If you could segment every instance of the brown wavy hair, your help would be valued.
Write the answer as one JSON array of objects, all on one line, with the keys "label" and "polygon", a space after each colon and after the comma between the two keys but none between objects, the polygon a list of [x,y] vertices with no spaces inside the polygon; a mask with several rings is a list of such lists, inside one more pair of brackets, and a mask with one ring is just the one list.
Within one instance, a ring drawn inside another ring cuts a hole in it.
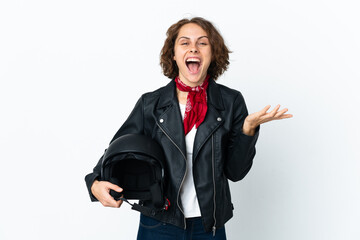
[{"label": "brown wavy hair", "polygon": [[208,69],[207,73],[215,80],[222,74],[227,70],[229,63],[229,55],[230,51],[225,44],[223,38],[218,31],[211,22],[203,18],[199,17],[188,19],[182,19],[176,23],[171,26],[167,31],[167,37],[162,48],[160,56],[160,65],[162,68],[164,75],[172,79],[179,75],[179,71],[178,67],[174,59],[174,45],[181,27],[189,23],[194,23],[198,25],[207,33],[211,48],[212,54],[212,60]]}]

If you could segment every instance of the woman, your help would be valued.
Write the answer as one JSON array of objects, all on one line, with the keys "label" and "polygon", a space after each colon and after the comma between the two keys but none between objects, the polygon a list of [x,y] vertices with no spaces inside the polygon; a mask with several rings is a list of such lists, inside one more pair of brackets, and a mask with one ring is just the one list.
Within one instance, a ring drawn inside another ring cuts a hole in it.
[{"label": "woman", "polygon": [[[293,117],[286,113],[287,109],[279,110],[279,105],[269,112],[270,105],[260,111],[249,115],[242,95],[237,91],[214,82],[228,67],[229,51],[219,33],[209,21],[201,18],[183,19],[170,27],[161,54],[161,64],[165,76],[172,79],[169,84],[153,92],[145,94],[141,97],[127,120],[114,136],[113,140],[125,134],[132,133],[148,135],[161,144],[165,152],[168,180],[166,195],[171,203],[169,210],[152,216],[141,215],[138,239],[226,239],[224,225],[232,216],[233,207],[229,189],[228,180],[239,181],[247,174],[252,165],[260,124],[274,120]],[[101,163],[101,158],[93,172],[86,176],[86,181],[92,201],[98,200],[106,207],[121,207],[122,201],[115,201],[109,194],[110,189],[122,193],[121,186],[98,180]]]}]

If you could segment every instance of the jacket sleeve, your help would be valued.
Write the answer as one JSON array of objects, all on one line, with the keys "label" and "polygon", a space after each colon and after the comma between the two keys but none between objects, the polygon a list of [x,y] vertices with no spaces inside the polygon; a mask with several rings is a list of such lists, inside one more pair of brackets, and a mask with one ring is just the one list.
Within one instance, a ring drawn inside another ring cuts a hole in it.
[{"label": "jacket sleeve", "polygon": [[[134,108],[128,118],[117,132],[113,138],[110,143],[112,142],[119,137],[123,135],[132,133],[133,134],[143,134],[144,131],[143,126],[144,126],[143,119],[143,97],[141,97],[137,102]],[[97,201],[97,200],[91,191],[91,187],[93,183],[95,180],[100,178],[101,172],[101,167],[103,156],[99,159],[99,160],[97,164],[94,168],[92,173],[90,173],[85,176],[85,180],[87,187],[91,200],[92,201]]]},{"label": "jacket sleeve", "polygon": [[234,103],[233,116],[233,122],[231,130],[230,137],[228,142],[227,157],[225,164],[225,174],[228,179],[232,181],[238,181],[244,178],[251,168],[256,151],[255,149],[255,145],[258,139],[260,126],[256,129],[254,136],[250,136],[246,135],[242,132],[243,123],[248,114],[247,108],[244,100],[243,96],[239,93]]}]

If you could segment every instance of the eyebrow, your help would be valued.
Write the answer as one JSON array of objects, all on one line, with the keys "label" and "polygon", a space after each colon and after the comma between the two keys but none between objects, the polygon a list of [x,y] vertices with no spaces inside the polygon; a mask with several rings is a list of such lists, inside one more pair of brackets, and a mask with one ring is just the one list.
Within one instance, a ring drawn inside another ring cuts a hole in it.
[{"label": "eyebrow", "polygon": [[[178,41],[179,40],[183,38],[188,40],[191,38],[184,36],[180,37],[179,37]],[[198,40],[202,38],[208,38],[208,36],[201,36],[196,40]]]}]

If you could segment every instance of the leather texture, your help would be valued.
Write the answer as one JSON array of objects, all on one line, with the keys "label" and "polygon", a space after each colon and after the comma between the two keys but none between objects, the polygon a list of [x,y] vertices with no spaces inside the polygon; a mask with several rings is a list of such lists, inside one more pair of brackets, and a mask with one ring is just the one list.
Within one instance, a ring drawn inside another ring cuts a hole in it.
[{"label": "leather texture", "polygon": [[[204,122],[198,127],[194,142],[193,155],[193,173],[195,186],[205,230],[210,231],[222,227],[233,215],[233,208],[228,181],[238,181],[244,178],[251,168],[256,151],[255,146],[259,133],[259,127],[254,136],[248,136],[242,133],[243,122],[248,114],[245,102],[240,92],[217,83],[210,78],[207,92],[208,96],[208,108]],[[183,180],[186,173],[186,148],[183,124],[176,92],[175,82],[171,80],[169,84],[153,92],[147,93],[141,96],[128,118],[115,135],[112,141],[125,134],[144,134],[154,139],[163,147],[166,159],[166,187],[165,194],[169,199],[171,204],[168,210],[155,215],[151,217],[166,223],[172,224],[182,228],[186,228],[186,222],[183,214],[180,193]],[[102,157],[92,172],[85,177],[89,193],[92,201],[96,201],[90,190],[93,181],[99,177]]]}]

